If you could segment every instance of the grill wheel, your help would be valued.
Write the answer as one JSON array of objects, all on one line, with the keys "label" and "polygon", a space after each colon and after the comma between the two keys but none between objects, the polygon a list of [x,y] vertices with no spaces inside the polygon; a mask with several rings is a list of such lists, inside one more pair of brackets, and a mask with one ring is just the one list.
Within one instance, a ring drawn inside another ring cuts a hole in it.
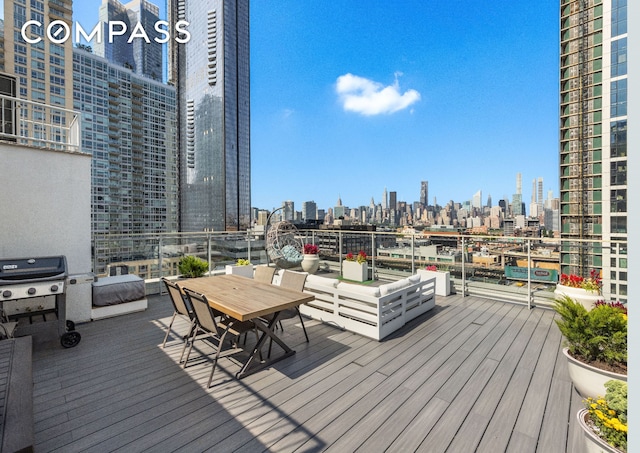
[{"label": "grill wheel", "polygon": [[80,333],[74,331],[72,332],[67,332],[62,335],[60,339],[61,343],[61,345],[65,348],[69,348],[74,347],[80,342],[81,338],[81,337]]}]

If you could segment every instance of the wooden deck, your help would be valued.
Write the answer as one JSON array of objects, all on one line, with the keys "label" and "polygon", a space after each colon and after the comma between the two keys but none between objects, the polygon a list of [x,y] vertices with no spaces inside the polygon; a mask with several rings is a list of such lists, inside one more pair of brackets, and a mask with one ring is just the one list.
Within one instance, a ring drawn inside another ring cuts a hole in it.
[{"label": "wooden deck", "polygon": [[[305,322],[311,341],[307,344],[297,320],[285,321],[284,341],[298,351],[294,356],[240,381],[233,378],[240,365],[232,358],[222,358],[210,389],[205,389],[211,362],[202,358],[208,346],[198,341],[186,370],[177,365],[182,343],[175,335],[164,350],[160,346],[172,312],[168,296],[150,297],[148,311],[76,326],[83,339],[76,348],[62,349],[56,341],[33,347],[35,443],[37,452],[177,451],[252,452],[268,451],[403,452],[578,452],[582,450],[573,420],[581,403],[570,382],[561,350],[561,336],[553,320],[555,312],[469,297],[438,298],[436,308],[413,321],[381,343],[313,321]],[[176,331],[184,332],[186,324],[178,324]]]}]

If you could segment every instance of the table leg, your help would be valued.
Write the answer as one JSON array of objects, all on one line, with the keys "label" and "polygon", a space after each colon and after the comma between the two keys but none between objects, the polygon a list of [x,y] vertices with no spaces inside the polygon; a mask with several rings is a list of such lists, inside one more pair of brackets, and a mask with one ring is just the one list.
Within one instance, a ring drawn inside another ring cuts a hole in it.
[{"label": "table leg", "polygon": [[[252,353],[240,371],[235,375],[238,380],[265,368],[278,361],[295,354],[295,351],[288,347],[274,332],[275,326],[280,316],[280,312],[276,312],[269,323],[266,326],[263,322],[256,320],[256,326],[262,333]],[[268,337],[270,338],[282,347],[284,351],[284,354],[278,356],[278,357],[257,363],[253,363],[256,357],[260,355],[262,349]]]}]

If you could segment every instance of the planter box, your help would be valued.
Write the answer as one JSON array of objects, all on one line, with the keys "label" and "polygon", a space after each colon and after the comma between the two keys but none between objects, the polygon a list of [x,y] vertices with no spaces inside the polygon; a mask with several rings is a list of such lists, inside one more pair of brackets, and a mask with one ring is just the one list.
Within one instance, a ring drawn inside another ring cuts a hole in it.
[{"label": "planter box", "polygon": [[244,265],[240,266],[236,265],[225,265],[225,273],[230,274],[242,276],[248,278],[253,278],[253,265]]},{"label": "planter box", "polygon": [[417,270],[417,274],[421,276],[421,280],[427,280],[435,278],[435,283],[436,287],[435,294],[441,296],[450,296],[450,272],[446,271],[432,271],[421,269]]},{"label": "planter box", "polygon": [[577,288],[558,284],[554,292],[557,299],[565,295],[584,306],[588,310],[592,309],[597,301],[604,300],[604,298],[596,292],[588,291],[582,288]]},{"label": "planter box", "polygon": [[604,396],[606,393],[605,383],[613,378],[622,381],[627,382],[627,375],[624,375],[603,370],[579,361],[571,356],[568,352],[568,348],[564,348],[563,352],[567,359],[569,375],[572,381],[574,386],[580,395],[586,398],[591,397],[596,398]]},{"label": "planter box", "polygon": [[622,453],[622,451],[610,445],[593,432],[585,420],[588,414],[588,409],[582,409],[577,413],[578,423],[584,434],[584,441],[585,453]]},{"label": "planter box", "polygon": [[345,279],[354,281],[363,282],[368,280],[368,263],[359,263],[355,261],[342,261],[342,277]]}]

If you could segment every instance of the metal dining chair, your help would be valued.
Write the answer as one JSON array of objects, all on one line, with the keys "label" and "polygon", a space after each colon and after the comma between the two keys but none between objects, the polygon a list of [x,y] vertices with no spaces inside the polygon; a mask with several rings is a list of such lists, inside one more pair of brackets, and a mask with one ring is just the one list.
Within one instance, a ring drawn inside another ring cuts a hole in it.
[{"label": "metal dining chair", "polygon": [[233,349],[225,351],[224,357],[243,350],[237,346],[237,338],[243,333],[253,330],[256,335],[256,342],[259,337],[255,324],[251,321],[241,321],[228,317],[224,317],[217,319],[219,312],[211,307],[205,295],[198,293],[187,288],[183,289],[191,304],[196,321],[192,336],[190,338],[190,345],[182,368],[186,368],[187,363],[194,344],[197,339],[209,339],[216,352],[213,360],[212,367],[207,386],[210,387],[214,372],[227,334],[233,335],[236,339],[233,345]]},{"label": "metal dining chair", "polygon": [[[301,292],[303,291],[306,280],[308,274],[288,270],[284,270],[281,277],[279,286]],[[292,308],[286,309],[280,312],[278,322],[280,329],[284,330],[281,321],[284,319],[292,319],[297,316],[301,323],[306,340],[306,342],[309,342],[309,338],[306,331],[304,321],[298,307],[297,306]],[[270,341],[268,353],[269,357],[271,353],[272,341]],[[273,315],[269,315],[265,319],[270,322],[272,319]]]},{"label": "metal dining chair", "polygon": [[190,322],[190,328],[187,334],[183,336],[184,340],[183,351],[182,349],[181,360],[184,353],[188,338],[192,335],[195,324],[195,317],[192,309],[187,304],[180,289],[177,284],[163,277],[162,280],[166,287],[170,297],[170,299],[174,307],[174,312],[163,341],[162,346],[164,348],[173,324],[177,316],[179,316]]},{"label": "metal dining chair", "polygon": [[276,270],[275,267],[271,267],[266,265],[260,265],[255,267],[254,274],[254,280],[262,282],[271,284]]}]

